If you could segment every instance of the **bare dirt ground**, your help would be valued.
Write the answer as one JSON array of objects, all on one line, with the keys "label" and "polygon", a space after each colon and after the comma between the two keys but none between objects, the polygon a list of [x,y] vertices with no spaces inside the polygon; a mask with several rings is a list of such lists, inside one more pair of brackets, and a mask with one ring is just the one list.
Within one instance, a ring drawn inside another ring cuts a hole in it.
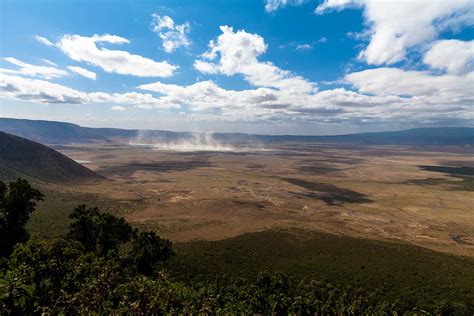
[{"label": "bare dirt ground", "polygon": [[474,256],[474,190],[463,182],[472,178],[462,178],[444,173],[424,170],[418,166],[474,166],[474,149],[454,147],[433,147],[367,146],[289,143],[265,146],[268,151],[246,152],[205,152],[183,153],[158,151],[151,148],[126,146],[78,145],[60,148],[63,153],[105,176],[108,180],[93,185],[79,185],[66,190],[97,194],[119,202],[134,201],[137,207],[125,210],[123,214],[131,223],[157,230],[162,235],[174,241],[207,240],[223,239],[244,233],[278,227],[298,227],[373,239],[402,241],[445,252],[470,256]]}]

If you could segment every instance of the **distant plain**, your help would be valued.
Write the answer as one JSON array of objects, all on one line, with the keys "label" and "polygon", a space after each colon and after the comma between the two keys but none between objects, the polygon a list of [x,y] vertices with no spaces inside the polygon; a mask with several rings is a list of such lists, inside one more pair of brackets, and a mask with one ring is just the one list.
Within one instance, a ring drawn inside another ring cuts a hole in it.
[{"label": "distant plain", "polygon": [[[123,216],[134,225],[155,230],[165,237],[179,243],[199,240],[220,240],[263,230],[293,228],[359,238],[407,243],[442,252],[474,257],[474,176],[474,148],[458,146],[419,146],[326,144],[294,142],[268,144],[257,150],[215,152],[211,151],[189,152],[176,152],[116,142],[112,144],[73,144],[55,147],[62,153],[104,176],[105,180],[67,186],[51,184],[43,186],[50,198],[41,204],[30,223],[33,232],[62,232],[69,210],[78,203],[96,205]],[[50,216],[53,208],[56,215]]]}]

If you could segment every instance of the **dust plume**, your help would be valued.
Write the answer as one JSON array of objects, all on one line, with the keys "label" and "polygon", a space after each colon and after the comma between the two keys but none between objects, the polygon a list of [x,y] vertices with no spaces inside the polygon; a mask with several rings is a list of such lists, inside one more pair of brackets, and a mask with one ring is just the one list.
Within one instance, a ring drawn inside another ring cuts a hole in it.
[{"label": "dust plume", "polygon": [[167,137],[163,135],[158,136],[154,135],[150,135],[147,131],[139,131],[135,140],[129,143],[132,146],[137,146],[153,148],[154,150],[180,152],[244,152],[267,151],[260,142],[245,143],[231,142],[225,142],[215,139],[213,133],[187,133],[184,135]]}]

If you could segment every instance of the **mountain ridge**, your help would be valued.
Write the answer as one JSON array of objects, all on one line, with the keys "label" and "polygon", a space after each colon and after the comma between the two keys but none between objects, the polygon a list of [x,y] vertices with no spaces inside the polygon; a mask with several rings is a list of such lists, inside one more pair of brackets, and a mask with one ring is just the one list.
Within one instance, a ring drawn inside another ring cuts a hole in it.
[{"label": "mountain ridge", "polygon": [[[215,140],[233,142],[250,142],[254,141],[269,142],[303,141],[308,142],[365,144],[382,145],[474,145],[474,127],[421,127],[398,131],[371,132],[335,135],[269,135],[238,133],[211,133]],[[100,128],[84,127],[71,123],[52,121],[5,118],[0,118],[0,131],[12,134],[45,144],[57,145],[75,143],[112,142],[118,139],[137,139],[141,136],[146,139],[157,139],[176,140],[189,138],[199,134],[203,135],[207,133],[181,132],[175,132],[163,130],[146,130],[111,128]]]}]

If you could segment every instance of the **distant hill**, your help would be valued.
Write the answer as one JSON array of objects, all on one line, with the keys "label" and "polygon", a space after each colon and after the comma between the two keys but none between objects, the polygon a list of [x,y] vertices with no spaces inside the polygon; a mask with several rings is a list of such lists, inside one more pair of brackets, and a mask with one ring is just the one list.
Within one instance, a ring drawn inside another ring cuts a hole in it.
[{"label": "distant hill", "polygon": [[474,128],[464,127],[436,127],[434,128],[418,128],[400,131],[380,132],[364,133],[341,135],[319,136],[259,136],[260,139],[271,142],[288,141],[303,141],[312,142],[335,143],[364,144],[362,145],[474,145]]},{"label": "distant hill", "polygon": [[[23,137],[44,144],[65,145],[63,144],[80,143],[111,142],[117,139],[127,140],[134,139],[140,134],[138,130],[133,130],[109,128],[94,128],[82,127],[78,125],[64,122],[37,120],[20,119],[4,118],[0,118],[0,131]],[[169,139],[184,138],[192,133],[181,133],[155,130],[153,131],[143,131],[147,137]]]},{"label": "distant hill", "polygon": [[[256,141],[264,143],[291,142],[340,143],[374,145],[474,145],[474,128],[468,127],[436,127],[434,128],[418,128],[400,131],[365,133],[341,135],[325,136],[266,135],[261,135],[238,133],[213,133],[214,140],[232,143],[241,142],[251,142]],[[20,119],[0,118],[0,130],[5,132],[23,137],[45,144],[52,144],[57,145],[75,143],[107,142],[136,140],[141,138],[148,139],[160,139],[170,141],[193,137],[197,133],[162,131],[164,130],[132,130],[109,128],[89,128],[69,123],[49,121],[41,121]]]},{"label": "distant hill", "polygon": [[5,118],[0,118],[0,131],[23,137],[32,140],[45,144],[56,144],[79,143],[88,143],[98,141],[107,141],[107,137],[95,132],[94,129],[84,128],[74,124],[61,122],[36,120],[15,119]]},{"label": "distant hill", "polygon": [[62,154],[44,145],[16,136],[2,132],[0,132],[0,179],[7,180],[12,180],[19,177],[31,178],[51,182],[81,182],[101,179],[101,176]]}]

